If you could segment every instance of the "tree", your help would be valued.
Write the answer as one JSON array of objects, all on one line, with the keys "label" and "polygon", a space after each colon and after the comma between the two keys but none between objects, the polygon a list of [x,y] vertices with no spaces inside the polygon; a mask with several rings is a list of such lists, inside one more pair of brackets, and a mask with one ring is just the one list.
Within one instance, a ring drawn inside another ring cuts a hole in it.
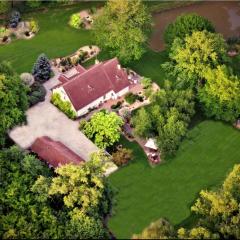
[{"label": "tree", "polygon": [[0,14],[4,14],[8,13],[8,10],[9,12],[11,5],[10,7],[10,2],[3,0],[1,0],[0,3]]},{"label": "tree", "polygon": [[232,123],[236,121],[236,120],[240,115],[240,81],[236,76],[232,75],[231,71],[224,65],[216,67],[218,68],[214,69],[208,69],[204,74],[206,81],[203,88],[199,89],[198,96],[200,102],[203,106],[203,109],[207,117],[213,117],[220,120],[228,121]]},{"label": "tree", "polygon": [[116,152],[112,153],[112,159],[114,163],[118,166],[121,166],[126,164],[133,158],[133,154],[131,149],[123,148],[119,149]]},{"label": "tree", "polygon": [[51,75],[51,66],[49,61],[45,54],[40,54],[33,68],[32,73],[36,81],[40,81],[38,82],[42,83],[50,79]]},{"label": "tree", "polygon": [[102,112],[95,113],[88,122],[85,123],[82,130],[84,134],[94,142],[99,148],[104,149],[113,145],[120,139],[120,135],[121,129],[123,122],[122,118],[117,115],[117,114],[113,112],[109,113],[106,111],[100,111]]},{"label": "tree", "polygon": [[79,29],[81,28],[82,21],[79,13],[74,13],[76,14],[72,14],[69,21],[69,25],[74,28]]},{"label": "tree", "polygon": [[134,126],[134,132],[139,136],[147,138],[153,136],[157,139],[157,143],[161,153],[161,156],[174,154],[178,147],[182,139],[186,134],[188,125],[192,117],[195,112],[194,109],[193,92],[190,90],[183,90],[173,89],[173,85],[169,82],[166,82],[164,89],[161,89],[157,92],[151,96],[151,105],[140,109],[133,118],[132,122]]},{"label": "tree", "polygon": [[194,13],[190,14],[189,14],[178,16],[175,21],[175,22],[169,24],[166,29],[164,33],[164,37],[165,43],[166,43],[170,46],[171,46],[175,38],[178,38],[183,39],[188,35],[192,35],[193,32],[207,30],[205,31],[211,32],[215,32],[214,28],[211,22],[207,19]]},{"label": "tree", "polygon": [[3,61],[0,65],[0,110],[1,108],[0,115],[0,146],[4,146],[6,134],[8,130],[18,124],[19,124],[25,120],[25,111],[28,107],[27,89],[26,87],[19,77],[13,70],[9,64]]},{"label": "tree", "polygon": [[27,0],[26,3],[26,5],[30,7],[31,8],[37,8],[41,6],[42,5],[42,1],[38,0]]},{"label": "tree", "polygon": [[134,234],[132,237],[132,239],[170,239],[175,238],[175,234],[173,225],[170,224],[169,221],[163,218],[162,218],[152,223],[147,227],[143,230],[141,234]]},{"label": "tree", "polygon": [[152,123],[150,115],[146,109],[144,108],[140,108],[137,112],[135,116],[133,116],[132,121],[132,122],[134,126],[134,133],[141,137],[145,137],[150,136],[150,134],[152,127]]},{"label": "tree", "polygon": [[145,51],[145,45],[147,38],[148,33],[151,28],[151,19],[146,7],[144,6],[140,0],[109,0],[104,8],[102,13],[94,22],[94,33],[97,43],[104,48],[109,50],[112,55],[117,57],[125,63],[130,62],[128,61],[139,59]]},{"label": "tree", "polygon": [[101,153],[97,153],[93,155],[90,161],[83,165],[66,165],[58,168],[54,173],[42,162],[32,155],[24,153],[17,147],[14,147],[0,151],[0,166],[1,170],[0,187],[0,202],[1,206],[0,211],[0,238],[55,239],[84,239],[88,238],[95,239],[100,239],[107,238],[108,234],[103,225],[103,219],[110,211],[113,193],[108,183],[103,174],[104,170],[104,165],[102,159],[107,158]]},{"label": "tree", "polygon": [[218,34],[212,33],[205,31],[199,32],[195,32],[190,36],[186,36],[184,40],[178,38],[174,40],[171,49],[169,56],[171,61],[166,63],[161,66],[167,71],[169,76],[175,78],[177,82],[180,87],[192,88],[198,85],[201,87],[204,82],[204,74],[208,68],[215,68],[220,65],[227,61],[226,50],[226,44],[222,36]]}]

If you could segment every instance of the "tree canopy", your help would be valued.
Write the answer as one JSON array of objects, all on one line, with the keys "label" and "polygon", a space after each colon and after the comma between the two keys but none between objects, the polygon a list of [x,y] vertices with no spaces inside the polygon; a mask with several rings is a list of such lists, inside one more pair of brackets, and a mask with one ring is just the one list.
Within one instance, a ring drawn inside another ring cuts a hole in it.
[{"label": "tree canopy", "polygon": [[9,129],[20,123],[24,121],[25,117],[25,111],[28,107],[27,88],[21,80],[19,76],[15,73],[9,64],[3,61],[0,65],[0,123],[0,146],[5,144],[5,140],[6,134]]},{"label": "tree canopy", "polygon": [[231,70],[224,65],[216,67],[218,68],[214,69],[208,69],[204,74],[206,81],[203,87],[199,89],[198,93],[198,97],[206,116],[210,117],[214,117],[215,119],[222,120],[233,123],[240,115],[240,79],[232,74]]},{"label": "tree canopy", "polygon": [[226,44],[222,36],[218,34],[212,33],[205,31],[196,31],[190,36],[186,36],[185,39],[176,38],[173,43],[169,55],[171,61],[163,64],[163,66],[170,76],[176,79],[179,85],[185,87],[194,87],[198,84],[201,85],[204,74],[207,69],[211,69],[216,67],[221,64],[225,63],[227,61],[226,50]]},{"label": "tree canopy", "polygon": [[101,111],[96,113],[94,113],[89,122],[84,122],[80,123],[80,127],[81,129],[87,137],[91,139],[99,148],[104,149],[111,146],[115,143],[120,139],[121,127],[123,125],[123,121],[121,117],[119,117],[116,113],[112,112],[110,113],[106,111]]},{"label": "tree canopy", "polygon": [[97,42],[100,46],[109,50],[113,56],[117,56],[119,59],[125,63],[134,60],[139,59],[145,51],[145,45],[147,38],[148,33],[151,28],[151,17],[146,8],[140,0],[109,0],[104,8],[102,13],[94,22],[94,34]]},{"label": "tree canopy", "polygon": [[215,32],[214,28],[211,22],[207,19],[194,13],[190,14],[187,14],[179,16],[176,18],[175,22],[169,24],[166,29],[164,33],[164,37],[165,43],[167,43],[170,47],[176,37],[177,38],[183,39],[188,35],[192,35],[193,32],[207,30],[205,31],[211,32]]},{"label": "tree canopy", "polygon": [[173,88],[173,84],[166,82],[164,88],[165,89],[160,89],[157,93],[153,94],[151,98],[152,103],[149,107],[145,107],[137,111],[132,120],[136,134],[142,137],[156,137],[159,148],[162,156],[169,154],[169,155],[174,154],[178,147],[182,138],[186,135],[188,123],[190,122],[190,120],[194,113],[194,109],[193,92],[190,90],[178,90]]},{"label": "tree canopy", "polygon": [[93,155],[91,160],[83,165],[65,165],[56,169],[54,173],[44,164],[32,155],[24,153],[16,147],[0,151],[0,165],[1,169],[0,190],[0,202],[1,206],[0,211],[0,238],[59,239],[59,238],[68,239],[84,239],[88,238],[97,239],[107,238],[108,234],[103,225],[103,219],[110,210],[113,193],[106,180],[103,174],[104,168],[101,158],[101,154],[97,153]]}]

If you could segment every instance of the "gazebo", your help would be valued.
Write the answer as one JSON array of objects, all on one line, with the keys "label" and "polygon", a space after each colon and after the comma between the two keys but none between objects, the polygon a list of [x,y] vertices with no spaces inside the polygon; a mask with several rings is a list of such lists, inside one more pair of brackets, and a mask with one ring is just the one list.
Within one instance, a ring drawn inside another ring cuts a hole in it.
[{"label": "gazebo", "polygon": [[155,139],[151,138],[149,138],[144,146],[149,151],[146,151],[146,153],[150,162],[154,164],[156,164],[160,162],[160,156],[158,150],[158,148],[156,144]]},{"label": "gazebo", "polygon": [[144,146],[149,149],[157,151],[158,149],[158,148],[155,142],[155,139],[151,138],[150,137]]}]

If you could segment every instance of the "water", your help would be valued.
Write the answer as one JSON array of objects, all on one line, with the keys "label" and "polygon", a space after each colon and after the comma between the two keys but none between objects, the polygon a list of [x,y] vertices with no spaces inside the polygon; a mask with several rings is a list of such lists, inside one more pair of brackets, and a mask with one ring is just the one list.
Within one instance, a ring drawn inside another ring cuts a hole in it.
[{"label": "water", "polygon": [[152,49],[156,51],[160,51],[164,49],[163,33],[165,29],[168,24],[175,21],[176,17],[182,14],[187,13],[196,13],[205,17],[211,21],[215,27],[216,31],[220,33],[226,38],[233,36],[240,36],[240,1],[221,1],[223,2],[216,1],[211,2],[202,2],[187,6],[169,10],[162,12],[153,14],[153,18],[155,26],[152,35],[150,39],[149,44]]}]

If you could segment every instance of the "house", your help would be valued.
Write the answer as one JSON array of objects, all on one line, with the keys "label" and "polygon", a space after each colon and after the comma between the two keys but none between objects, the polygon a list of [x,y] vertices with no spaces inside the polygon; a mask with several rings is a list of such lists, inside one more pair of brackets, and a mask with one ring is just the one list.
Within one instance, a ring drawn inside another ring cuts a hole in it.
[{"label": "house", "polygon": [[126,70],[121,67],[117,58],[115,58],[102,62],[98,62],[94,65],[87,69],[80,65],[75,67],[75,74],[71,76],[61,74],[59,77],[59,81],[62,82],[52,89],[53,93],[59,93],[63,101],[69,101],[71,104],[74,111],[78,117],[88,113],[90,109],[95,108],[102,104],[104,102],[110,99],[116,99],[121,96],[129,92],[129,88],[130,84]]},{"label": "house", "polygon": [[31,144],[30,150],[38,155],[39,158],[44,161],[51,167],[57,168],[59,166],[72,163],[77,165],[79,164],[83,164],[85,161],[75,153],[59,141],[55,141],[50,138],[46,136],[44,136],[36,139],[32,145]]}]

